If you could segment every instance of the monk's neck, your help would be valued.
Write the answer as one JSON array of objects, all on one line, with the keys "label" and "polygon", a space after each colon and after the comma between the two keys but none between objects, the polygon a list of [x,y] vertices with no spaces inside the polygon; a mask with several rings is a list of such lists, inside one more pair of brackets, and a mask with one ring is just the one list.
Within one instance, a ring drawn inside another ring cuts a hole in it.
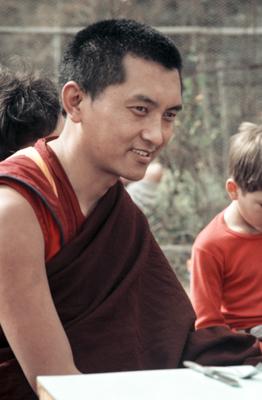
[{"label": "monk's neck", "polygon": [[59,160],[72,186],[78,200],[82,213],[86,216],[91,213],[91,212],[99,200],[117,181],[117,177],[108,176],[94,166],[92,164],[82,153],[81,148],[74,144],[72,146],[61,138],[57,139],[52,141],[48,144],[55,153]]}]

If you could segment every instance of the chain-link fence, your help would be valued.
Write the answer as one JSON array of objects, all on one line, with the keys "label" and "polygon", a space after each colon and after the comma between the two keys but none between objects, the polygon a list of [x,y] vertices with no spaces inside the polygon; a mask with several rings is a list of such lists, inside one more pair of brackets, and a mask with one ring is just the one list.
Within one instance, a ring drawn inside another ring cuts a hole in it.
[{"label": "chain-link fence", "polygon": [[226,164],[229,136],[235,132],[242,121],[262,122],[262,4],[261,0],[182,0],[172,1],[136,0],[78,0],[73,2],[68,0],[44,0],[40,2],[33,0],[0,0],[1,11],[0,15],[1,63],[5,65],[20,68],[21,63],[17,63],[17,56],[22,58],[27,65],[56,80],[59,61],[64,45],[76,31],[94,21],[104,18],[119,17],[132,18],[151,24],[172,37],[180,49],[184,60],[184,110],[176,124],[176,136],[160,159],[168,171],[159,188],[159,206],[154,211],[153,229],[161,244],[191,243],[197,233],[218,210],[225,206],[227,200],[224,188],[224,182],[226,175]]}]

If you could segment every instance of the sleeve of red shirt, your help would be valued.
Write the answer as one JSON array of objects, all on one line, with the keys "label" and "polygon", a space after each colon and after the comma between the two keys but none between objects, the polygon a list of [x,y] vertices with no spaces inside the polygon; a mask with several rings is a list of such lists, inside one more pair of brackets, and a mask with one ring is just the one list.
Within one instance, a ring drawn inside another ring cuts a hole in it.
[{"label": "sleeve of red shirt", "polygon": [[223,289],[223,266],[221,262],[214,257],[208,249],[198,247],[197,239],[194,245],[193,245],[191,265],[191,271],[190,292],[191,300],[197,316],[196,325],[196,329],[214,326],[227,326],[220,310],[221,306]]}]

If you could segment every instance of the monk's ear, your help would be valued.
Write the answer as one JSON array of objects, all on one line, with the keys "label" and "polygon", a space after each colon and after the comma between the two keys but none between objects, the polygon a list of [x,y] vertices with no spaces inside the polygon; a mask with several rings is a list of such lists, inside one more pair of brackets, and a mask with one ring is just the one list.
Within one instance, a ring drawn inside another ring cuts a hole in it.
[{"label": "monk's ear", "polygon": [[68,81],[64,86],[62,90],[62,102],[64,110],[66,111],[67,117],[69,117],[73,122],[77,123],[81,121],[81,117],[80,104],[82,100],[84,95],[78,84],[74,81]]},{"label": "monk's ear", "polygon": [[233,178],[229,178],[226,182],[226,189],[231,200],[236,200],[238,197],[238,186],[234,179]]}]

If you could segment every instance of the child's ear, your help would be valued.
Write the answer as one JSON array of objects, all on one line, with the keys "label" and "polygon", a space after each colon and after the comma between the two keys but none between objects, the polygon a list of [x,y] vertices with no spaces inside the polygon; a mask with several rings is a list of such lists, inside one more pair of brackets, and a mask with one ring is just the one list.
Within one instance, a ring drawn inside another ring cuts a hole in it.
[{"label": "child's ear", "polygon": [[67,116],[71,118],[75,123],[80,122],[81,118],[80,113],[81,115],[80,108],[80,104],[83,98],[83,93],[77,83],[73,81],[68,81],[64,86],[62,92],[62,99],[63,107],[66,112]]},{"label": "child's ear", "polygon": [[235,182],[233,178],[229,178],[226,182],[226,189],[231,200],[236,200],[238,197],[238,186],[236,182]]}]

